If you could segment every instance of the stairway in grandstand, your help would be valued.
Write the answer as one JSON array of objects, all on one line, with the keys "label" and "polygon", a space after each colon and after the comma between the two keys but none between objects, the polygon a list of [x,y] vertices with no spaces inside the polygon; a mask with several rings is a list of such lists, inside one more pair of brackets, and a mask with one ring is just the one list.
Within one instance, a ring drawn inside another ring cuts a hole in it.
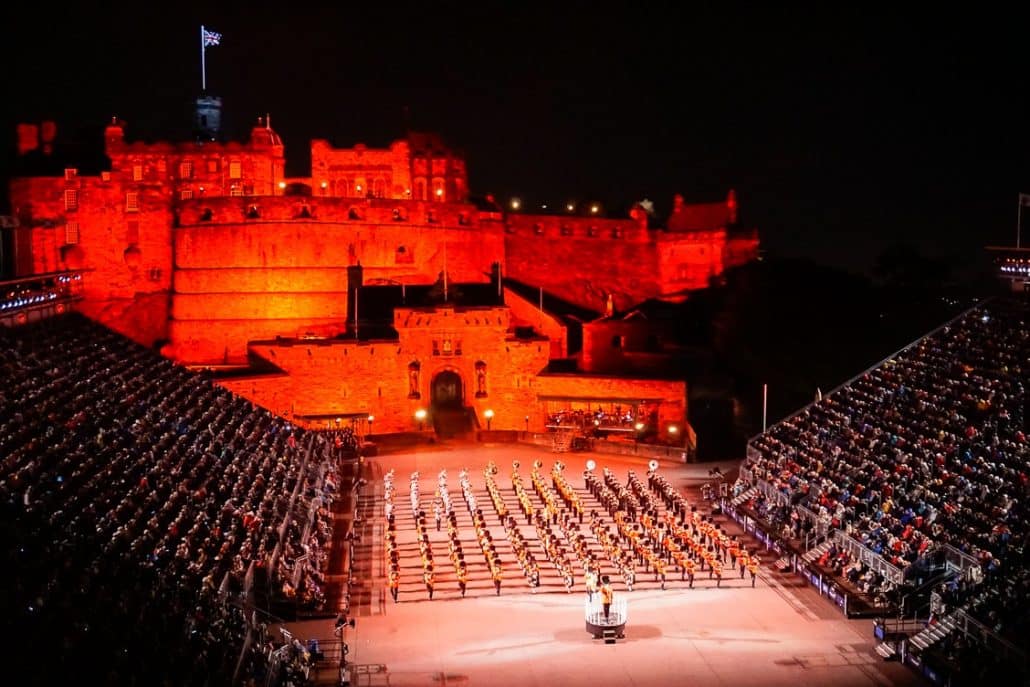
[{"label": "stairway in grandstand", "polygon": [[[354,460],[346,462],[341,469],[341,481],[347,491],[334,504],[334,534],[328,579],[326,609],[333,615],[346,609],[349,616],[365,616],[375,614],[380,607],[374,583],[375,575],[382,572],[373,568],[377,529],[382,529],[376,515],[376,506],[382,495],[382,475],[378,464]],[[366,481],[358,489],[351,488],[359,478]]]},{"label": "stairway in grandstand", "polygon": [[755,486],[751,486],[736,496],[731,499],[730,504],[734,509],[738,508],[759,493],[759,489]]},{"label": "stairway in grandstand", "polygon": [[912,636],[908,641],[910,647],[919,652],[927,650],[950,635],[958,629],[952,615],[949,615],[942,618],[937,622],[927,625],[926,628]]},{"label": "stairway in grandstand", "polygon": [[469,408],[458,406],[438,406],[433,408],[432,417],[435,433],[440,438],[452,438],[466,435],[473,431],[473,422]]},{"label": "stairway in grandstand", "polygon": [[819,544],[805,552],[802,556],[803,561],[807,563],[813,563],[819,559],[833,544],[833,538],[827,538]]}]

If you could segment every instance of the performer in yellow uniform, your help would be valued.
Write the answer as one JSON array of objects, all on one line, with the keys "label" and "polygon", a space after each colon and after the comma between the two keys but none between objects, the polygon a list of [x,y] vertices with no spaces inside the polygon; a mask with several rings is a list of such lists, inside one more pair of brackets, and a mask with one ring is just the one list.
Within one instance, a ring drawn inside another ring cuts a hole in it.
[{"label": "performer in yellow uniform", "polygon": [[609,577],[606,575],[602,577],[602,584],[600,590],[602,598],[603,610],[606,623],[609,618],[610,609],[613,599],[613,589],[611,585]]}]

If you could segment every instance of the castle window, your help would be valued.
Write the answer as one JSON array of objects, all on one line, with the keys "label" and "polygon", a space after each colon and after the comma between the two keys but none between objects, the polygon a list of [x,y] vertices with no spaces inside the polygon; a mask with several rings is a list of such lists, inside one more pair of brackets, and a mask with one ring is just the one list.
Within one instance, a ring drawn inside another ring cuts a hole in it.
[{"label": "castle window", "polygon": [[302,205],[299,210],[296,216],[299,218],[311,218],[312,214],[309,205]]},{"label": "castle window", "polygon": [[142,181],[144,176],[142,164],[135,164],[132,168],[132,176],[134,182]]},{"label": "castle window", "polygon": [[241,197],[243,194],[242,187],[237,184],[233,184],[230,189],[230,197]]},{"label": "castle window", "polygon": [[163,181],[167,173],[167,163],[164,158],[160,158],[157,162],[157,173],[160,179]]},{"label": "castle window", "polygon": [[128,192],[126,195],[126,212],[139,212],[139,192]]},{"label": "castle window", "polygon": [[66,181],[71,181],[77,177],[77,168],[65,168],[64,173],[64,177]]},{"label": "castle window", "polygon": [[573,233],[572,227],[566,225],[562,225],[560,230],[561,236],[571,236]]},{"label": "castle window", "polygon": [[242,176],[242,170],[240,161],[236,160],[230,161],[229,168],[229,179],[240,179]]},{"label": "castle window", "polygon": [[351,207],[348,211],[348,219],[353,220],[358,220],[362,219],[360,214],[357,208]]},{"label": "castle window", "polygon": [[213,220],[213,211],[209,208],[204,208],[198,220],[204,222]]},{"label": "castle window", "polygon": [[74,211],[78,209],[78,189],[66,189],[64,192],[64,206],[66,211]]},{"label": "castle window", "polygon": [[405,221],[405,218],[399,208],[394,208],[392,212],[393,221]]},{"label": "castle window", "polygon": [[217,158],[211,158],[206,161],[206,168],[208,173],[218,173],[219,162]]},{"label": "castle window", "polygon": [[431,211],[431,210],[427,212],[427,220],[426,218],[427,223],[437,223],[437,219],[433,211]]},{"label": "castle window", "polygon": [[68,222],[65,226],[65,244],[77,244],[79,241],[79,226],[78,222]]},{"label": "castle window", "polygon": [[126,242],[128,244],[139,244],[139,221],[127,221]]},{"label": "castle window", "polygon": [[378,178],[373,181],[372,186],[372,192],[375,197],[380,198],[385,197],[385,183],[383,179]]},{"label": "castle window", "polygon": [[538,223],[536,223],[533,228],[534,232],[534,234],[539,235],[543,235],[544,231],[542,225]]},{"label": "castle window", "polygon": [[623,337],[620,335],[616,335],[612,337],[611,346],[615,349],[621,349],[623,345]]},{"label": "castle window", "polygon": [[470,224],[469,218],[467,214],[461,213],[458,217],[458,224],[462,226],[466,226]]},{"label": "castle window", "polygon": [[426,200],[426,183],[424,179],[417,179],[415,183],[415,199],[420,200]]},{"label": "castle window", "polygon": [[192,178],[193,174],[193,165],[192,161],[186,160],[179,163],[179,175],[180,179],[188,179]]},{"label": "castle window", "polygon": [[587,230],[587,235],[590,237],[596,237],[598,234],[598,230],[596,226],[589,226]]},{"label": "castle window", "polygon": [[101,174],[101,180],[104,182],[110,182],[111,178],[111,173],[108,171],[102,171]]},{"label": "castle window", "polygon": [[617,227],[612,228],[611,233],[611,238],[617,239],[623,237],[623,232],[621,227],[615,226]]},{"label": "castle window", "polygon": [[191,200],[193,197],[193,190],[189,188],[185,188],[180,190],[180,200]]},{"label": "castle window", "polygon": [[247,219],[256,219],[260,218],[260,213],[259,208],[255,205],[251,205],[248,209],[246,215]]}]

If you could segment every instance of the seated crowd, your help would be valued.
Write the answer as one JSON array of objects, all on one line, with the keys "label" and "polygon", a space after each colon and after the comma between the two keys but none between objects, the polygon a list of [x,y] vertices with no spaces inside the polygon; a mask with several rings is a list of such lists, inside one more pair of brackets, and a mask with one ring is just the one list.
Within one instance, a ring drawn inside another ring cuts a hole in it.
[{"label": "seated crowd", "polygon": [[[287,526],[285,543],[279,538],[297,490],[321,490],[304,472],[303,431],[78,314],[71,314],[26,326],[0,330],[0,457],[0,503],[4,504],[3,544],[8,580],[4,618],[13,656],[53,646],[47,658],[33,664],[43,684],[75,677],[103,684],[209,684],[232,677],[248,628],[242,607],[249,570],[262,569],[277,547],[286,545],[286,558],[314,542]],[[300,583],[311,589],[321,581],[307,569]],[[313,535],[322,549],[327,541],[319,520]]]},{"label": "seated crowd", "polygon": [[[750,505],[781,532],[797,537],[814,524],[798,517],[798,505],[816,513],[821,522],[848,534],[898,568],[905,570],[948,545],[977,560],[983,577],[976,599],[964,607],[974,618],[1010,637],[1026,629],[1022,610],[1027,602],[1026,499],[1030,485],[1030,449],[1026,436],[1026,368],[1030,352],[1025,303],[1002,299],[973,309],[799,413],[774,426],[752,442],[744,470],[776,487],[786,498],[776,504],[760,498]],[[823,561],[864,590],[878,591],[876,576],[836,552]]]}]

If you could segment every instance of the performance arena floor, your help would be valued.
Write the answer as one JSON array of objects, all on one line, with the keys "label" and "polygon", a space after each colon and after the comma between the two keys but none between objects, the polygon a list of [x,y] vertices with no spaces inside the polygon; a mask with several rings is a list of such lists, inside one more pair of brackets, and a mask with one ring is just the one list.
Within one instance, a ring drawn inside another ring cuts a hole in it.
[{"label": "performance arena floor", "polygon": [[[453,445],[371,458],[372,475],[365,487],[366,512],[377,513],[364,531],[378,533],[364,555],[355,555],[355,567],[370,571],[370,592],[362,603],[350,602],[356,626],[344,630],[350,685],[389,686],[585,687],[675,685],[723,687],[927,685],[926,680],[897,662],[884,662],[874,651],[873,620],[847,620],[839,609],[795,576],[774,570],[774,554],[764,553],[756,587],[732,574],[718,588],[701,573],[691,590],[670,570],[667,590],[661,590],[650,575],[641,573],[631,593],[616,579],[616,595],[626,596],[628,607],[625,637],[610,645],[589,635],[584,625],[584,589],[578,564],[575,590],[568,594],[555,578],[531,595],[513,558],[484,486],[483,469],[491,459],[499,466],[497,485],[511,494],[511,460],[519,459],[524,482],[531,491],[530,471],[535,460],[542,460],[545,475],[556,460],[566,464],[565,476],[574,487],[583,488],[582,474],[588,459],[611,469],[624,484],[630,469],[646,481],[647,459],[587,453],[553,453],[543,448],[509,444]],[[457,473],[466,466],[504,562],[506,585],[497,597],[471,529],[463,534],[466,560],[483,562],[482,571],[471,566],[468,596],[464,600],[444,573],[452,568],[447,557],[446,532],[436,532],[431,508],[439,470],[448,470],[448,486],[456,510],[465,509]],[[382,560],[382,474],[394,468],[399,550],[415,543],[410,517],[409,477],[419,470],[421,499],[429,520],[438,576],[434,600],[428,601],[417,551],[401,559],[404,572],[398,604],[389,597]],[[733,478],[737,462],[689,464],[662,461],[659,470],[705,512],[710,504],[699,500],[699,489],[716,465]],[[290,630],[300,639],[333,637],[332,619],[290,624]],[[740,532],[733,520],[720,518],[728,533]],[[528,538],[536,532],[519,517],[520,529]],[[321,684],[338,684],[336,675],[319,675]]]}]

